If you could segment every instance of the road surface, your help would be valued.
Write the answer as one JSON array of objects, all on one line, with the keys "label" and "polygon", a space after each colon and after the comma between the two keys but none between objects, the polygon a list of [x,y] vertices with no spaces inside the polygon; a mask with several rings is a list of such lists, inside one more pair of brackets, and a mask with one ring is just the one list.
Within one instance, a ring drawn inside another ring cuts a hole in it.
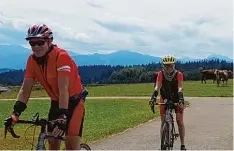
[{"label": "road surface", "polygon": [[[233,150],[233,98],[221,98],[217,97],[215,98],[189,98],[191,105],[189,108],[186,108],[184,122],[185,120],[186,136],[185,143],[188,150]],[[160,137],[159,135],[160,121],[156,119],[144,124],[143,124],[135,128],[129,129],[127,131],[99,141],[90,145],[92,149],[97,150],[156,150],[160,149]],[[181,140],[177,139],[174,146],[174,149],[180,149],[180,141]]]}]

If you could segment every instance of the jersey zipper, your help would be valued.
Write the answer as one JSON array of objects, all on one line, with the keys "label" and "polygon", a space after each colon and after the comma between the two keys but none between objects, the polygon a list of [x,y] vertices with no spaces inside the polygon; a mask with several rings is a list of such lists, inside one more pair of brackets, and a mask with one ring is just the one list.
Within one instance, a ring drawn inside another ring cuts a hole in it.
[{"label": "jersey zipper", "polygon": [[39,67],[41,72],[43,76],[43,79],[45,83],[49,88],[50,90],[57,99],[58,100],[57,96],[55,95],[52,89],[47,80],[47,63],[48,57],[46,57],[46,60],[44,64],[40,66],[39,64]]}]

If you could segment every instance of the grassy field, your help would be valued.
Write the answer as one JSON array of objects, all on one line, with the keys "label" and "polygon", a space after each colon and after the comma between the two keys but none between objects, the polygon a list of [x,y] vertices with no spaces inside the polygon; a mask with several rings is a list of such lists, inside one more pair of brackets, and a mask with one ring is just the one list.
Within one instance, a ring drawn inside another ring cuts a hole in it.
[{"label": "grassy field", "polygon": [[[150,84],[127,84],[111,85],[92,87],[87,87],[90,92],[89,96],[151,96],[153,91],[153,85],[152,83]],[[207,84],[203,84],[202,85],[200,81],[188,81],[184,82],[184,95],[187,96],[193,97],[212,96],[233,96],[233,80],[230,80],[227,87],[223,86],[217,87],[216,84],[212,84],[212,82],[208,81]]]},{"label": "grassy field", "polygon": [[[146,122],[151,119],[160,115],[156,107],[156,115],[152,114],[148,105],[148,100],[87,100],[86,105],[86,114],[84,126],[83,137],[83,142],[89,143],[119,132],[123,131],[128,128],[133,127],[141,123]],[[0,150],[10,150],[21,149],[28,150],[32,147],[25,139],[24,132],[28,126],[22,125],[16,125],[15,128],[16,134],[21,135],[21,138],[17,139],[12,138],[9,133],[6,140],[0,140]],[[36,111],[38,111],[41,117],[45,118],[48,112],[50,102],[47,100],[32,100],[28,102],[28,107],[25,112],[21,115],[21,119],[26,119],[31,120]],[[0,101],[1,110],[0,111],[0,121],[2,121],[12,112],[12,108],[14,104],[14,101]],[[26,139],[32,142],[32,137],[29,136],[33,134],[33,128],[30,128],[26,134]],[[4,138],[4,129],[2,123],[0,126],[0,137]],[[38,135],[39,128],[37,128],[36,131]],[[35,135],[35,141],[38,139]]]},{"label": "grassy field", "polygon": [[[87,88],[89,92],[89,96],[150,96],[152,93],[153,88],[153,84],[151,83],[147,83],[149,84],[118,84],[112,85],[92,86],[88,86]],[[228,85],[229,86],[222,86],[222,83],[218,88],[216,84],[213,84],[211,80],[207,80],[207,84],[203,84],[199,81],[185,81],[184,84],[184,94],[185,96],[196,97],[214,97],[218,96],[225,97],[233,97],[233,80],[229,78]],[[16,98],[19,88],[15,88],[11,91],[13,92],[4,93],[0,95],[0,98]],[[47,95],[44,90],[36,90],[32,92],[31,97],[47,97]]]}]

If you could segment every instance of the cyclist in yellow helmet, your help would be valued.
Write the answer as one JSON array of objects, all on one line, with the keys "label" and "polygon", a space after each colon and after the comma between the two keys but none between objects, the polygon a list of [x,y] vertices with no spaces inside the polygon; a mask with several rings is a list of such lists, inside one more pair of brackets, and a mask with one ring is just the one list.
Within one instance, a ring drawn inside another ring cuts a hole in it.
[{"label": "cyclist in yellow helmet", "polygon": [[[154,103],[156,100],[159,91],[160,89],[160,102],[163,102],[164,99],[171,99],[175,102],[179,102],[179,104],[175,109],[177,125],[178,125],[178,130],[180,135],[181,145],[181,150],[186,150],[184,143],[185,129],[183,118],[184,103],[183,90],[183,73],[175,69],[176,58],[172,56],[164,56],[162,59],[162,67],[163,67],[162,71],[159,71],[158,74],[154,90],[150,103]],[[165,111],[164,106],[160,106],[161,123],[164,119],[165,117]]]}]

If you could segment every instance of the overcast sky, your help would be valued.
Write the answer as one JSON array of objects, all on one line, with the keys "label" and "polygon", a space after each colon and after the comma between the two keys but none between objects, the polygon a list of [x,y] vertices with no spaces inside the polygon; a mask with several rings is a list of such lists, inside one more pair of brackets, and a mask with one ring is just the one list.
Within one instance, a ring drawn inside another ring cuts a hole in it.
[{"label": "overcast sky", "polygon": [[0,44],[19,44],[27,47],[29,46],[24,39],[27,28],[31,25],[37,23],[45,23],[53,30],[55,38],[54,43],[65,49],[84,54],[91,53],[108,53],[120,50],[129,50],[154,56],[161,56],[171,54],[180,57],[186,57],[203,58],[211,54],[220,54],[231,57],[233,53],[232,45],[233,41],[232,35],[233,29],[233,13],[232,9],[233,5],[231,0],[66,0],[42,0],[38,1],[24,0],[0,0]]}]

